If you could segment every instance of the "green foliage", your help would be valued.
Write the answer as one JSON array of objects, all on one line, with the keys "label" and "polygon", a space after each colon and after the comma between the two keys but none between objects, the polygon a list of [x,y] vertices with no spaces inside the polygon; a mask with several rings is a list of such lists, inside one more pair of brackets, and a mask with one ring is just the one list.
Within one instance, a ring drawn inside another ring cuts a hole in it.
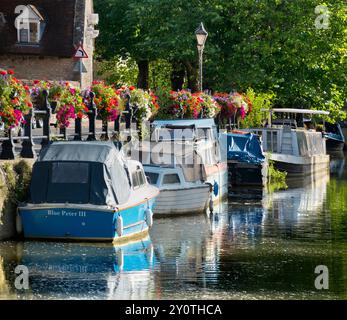
[{"label": "green foliage", "polygon": [[150,63],[149,74],[149,87],[155,90],[158,88],[166,87],[170,87],[171,86],[170,77],[172,70],[172,64],[167,61],[163,59],[159,59]]},{"label": "green foliage", "polygon": [[0,163],[0,224],[2,216],[7,213],[12,214],[14,213],[18,203],[23,202],[27,199],[28,195],[32,169],[31,162],[22,160],[18,162],[14,161],[4,162]]},{"label": "green foliage", "polygon": [[275,97],[274,93],[255,93],[254,89],[249,88],[246,92],[246,95],[249,99],[252,105],[252,111],[247,116],[241,124],[243,128],[258,128],[262,127],[264,119],[266,119],[267,113],[260,110],[263,109],[268,109],[272,108],[273,100],[274,102]]},{"label": "green foliage", "polygon": [[275,168],[274,163],[274,162],[267,157],[268,165],[268,169],[267,188],[268,192],[272,192],[283,189],[287,189],[288,187],[286,183],[286,181],[287,173],[279,170]]},{"label": "green foliage", "polygon": [[[346,29],[347,21],[346,4],[345,0],[327,0],[323,3],[329,8],[329,28],[320,30],[314,25],[319,16],[315,12],[316,6],[323,4],[314,0],[289,1],[281,0],[198,0],[187,1],[155,0],[95,0],[96,11],[100,13],[100,37],[97,41],[97,51],[100,58],[111,59],[115,56],[130,57],[136,61],[142,60],[155,61],[165,61],[167,66],[177,60],[196,71],[198,61],[194,31],[202,20],[209,33],[204,55],[204,83],[206,87],[216,91],[227,92],[233,91],[244,92],[251,87],[256,92],[264,93],[273,92],[273,104],[277,107],[287,107],[325,109],[331,111],[330,120],[345,118],[345,113],[341,111],[347,100],[347,34]],[[163,79],[162,83],[167,86],[170,70],[168,66],[165,70],[159,67],[155,78]],[[153,81],[151,85],[155,87],[163,84]],[[251,119],[257,123],[259,119]]]},{"label": "green foliage", "polygon": [[131,58],[122,58],[121,56],[117,56],[107,60],[98,63],[97,68],[97,72],[98,76],[102,78],[108,84],[113,84],[118,87],[123,86],[132,86],[136,85],[138,73],[137,65],[135,61]]},{"label": "green foliage", "polygon": [[17,204],[26,200],[28,196],[29,188],[31,177],[32,167],[26,161],[22,160],[16,163],[5,163],[3,166],[3,170],[6,176],[6,186],[10,200],[13,204]]}]

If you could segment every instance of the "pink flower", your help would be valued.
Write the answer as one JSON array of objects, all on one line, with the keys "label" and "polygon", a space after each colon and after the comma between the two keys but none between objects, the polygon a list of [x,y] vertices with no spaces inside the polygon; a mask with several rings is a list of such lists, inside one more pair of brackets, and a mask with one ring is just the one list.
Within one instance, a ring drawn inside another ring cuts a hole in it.
[{"label": "pink flower", "polygon": [[246,113],[244,108],[245,107],[241,106],[240,111],[240,113],[242,120],[246,117]]}]

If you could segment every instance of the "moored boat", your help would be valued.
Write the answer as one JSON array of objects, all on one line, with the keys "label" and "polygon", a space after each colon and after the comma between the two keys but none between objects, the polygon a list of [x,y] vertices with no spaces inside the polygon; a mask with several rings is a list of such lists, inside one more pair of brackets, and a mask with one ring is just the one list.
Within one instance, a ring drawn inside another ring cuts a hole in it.
[{"label": "moored boat", "polygon": [[222,140],[226,139],[229,179],[229,186],[247,186],[262,187],[266,184],[268,164],[264,155],[259,137],[251,133],[240,131],[235,131],[222,134]]},{"label": "moored boat", "polygon": [[145,171],[152,183],[161,190],[153,213],[159,215],[202,213],[208,208],[212,211],[213,205],[219,202],[226,196],[228,187],[227,164],[221,154],[216,127],[213,119],[183,120],[162,120],[152,122],[150,145],[140,147]]},{"label": "moored boat", "polygon": [[155,215],[192,214],[205,212],[208,207],[211,194],[211,186],[201,180],[190,182],[186,180],[182,167],[171,167],[149,166],[144,166],[145,172],[151,183],[160,189],[160,194],[157,199],[156,206],[154,211]]},{"label": "moored boat", "polygon": [[324,135],[326,139],[326,144],[327,152],[342,152],[345,146],[345,139],[340,125],[336,124],[326,123],[325,126],[325,130]]},{"label": "moored boat", "polygon": [[142,166],[139,162],[132,160],[125,160],[121,151],[111,142],[72,142],[55,142],[42,151],[37,161],[34,165],[30,189],[30,200],[26,203],[19,206],[18,223],[19,229],[22,225],[24,238],[96,241],[120,241],[143,236],[153,224],[152,211],[159,190],[147,182]]},{"label": "moored boat", "polygon": [[[320,116],[325,116],[330,114],[326,111],[298,109],[286,109],[278,109],[262,110],[270,113],[269,119],[266,127],[257,129],[247,129],[247,131],[252,132],[260,136],[262,140],[263,150],[270,160],[274,161],[276,167],[280,170],[285,171],[291,176],[295,175],[302,176],[325,170],[329,167],[330,158],[326,151],[326,144],[324,134],[311,127],[305,127],[303,119],[303,115]],[[273,119],[273,114],[283,115],[274,120]]]}]

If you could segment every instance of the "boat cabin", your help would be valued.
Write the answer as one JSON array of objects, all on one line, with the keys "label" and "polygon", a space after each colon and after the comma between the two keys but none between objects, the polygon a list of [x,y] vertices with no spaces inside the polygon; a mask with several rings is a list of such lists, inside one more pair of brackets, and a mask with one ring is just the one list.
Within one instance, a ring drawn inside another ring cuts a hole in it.
[{"label": "boat cabin", "polygon": [[[246,129],[245,131],[254,133],[260,136],[262,140],[262,144],[264,152],[278,153],[296,156],[309,156],[322,154],[326,154],[325,140],[323,137],[322,132],[318,131],[311,125],[304,121],[304,115],[317,116],[324,116],[329,115],[329,112],[316,110],[294,109],[286,109],[263,109],[264,112],[268,112],[269,117],[265,128],[253,129]],[[274,115],[279,115],[278,117],[274,118]]]},{"label": "boat cabin", "polygon": [[176,188],[179,186],[183,186],[187,183],[182,169],[177,167],[175,168],[165,168],[165,170],[159,167],[151,166],[144,166],[145,172],[150,184],[157,186],[155,187],[172,188]]},{"label": "boat cabin", "polygon": [[56,142],[42,151],[37,161],[34,165],[30,190],[30,203],[34,204],[51,203],[62,203],[85,204],[112,207],[125,203],[129,200],[132,189],[139,188],[147,184],[142,166],[138,163],[133,162],[128,165],[123,159],[122,153],[111,143],[89,142]]},{"label": "boat cabin", "polygon": [[213,119],[195,119],[189,120],[184,119],[180,120],[162,120],[154,121],[151,125],[151,141],[159,142],[160,141],[190,141],[197,142],[201,140],[208,141],[213,141],[218,140],[218,134],[216,125]]},{"label": "boat cabin", "polygon": [[[188,163],[192,165],[195,164],[214,165],[220,162],[222,157],[219,144],[217,128],[213,119],[195,119],[191,120],[166,120],[154,121],[151,126],[151,158],[147,164],[159,164],[152,160],[157,157],[158,151],[167,155],[171,154],[172,160],[169,165],[172,165]],[[181,159],[178,159],[177,155],[181,155]],[[172,162],[176,159],[179,162]]]}]

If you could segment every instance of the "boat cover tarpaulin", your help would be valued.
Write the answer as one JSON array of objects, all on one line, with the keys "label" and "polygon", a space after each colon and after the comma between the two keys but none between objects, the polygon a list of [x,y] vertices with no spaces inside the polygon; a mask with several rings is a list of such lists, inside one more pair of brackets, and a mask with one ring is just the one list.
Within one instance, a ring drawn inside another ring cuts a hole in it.
[{"label": "boat cover tarpaulin", "polygon": [[266,160],[261,148],[260,142],[257,136],[251,133],[242,134],[236,133],[229,133],[224,135],[227,139],[227,160],[233,160],[241,162],[257,164],[260,164]]},{"label": "boat cover tarpaulin", "polygon": [[34,166],[30,191],[31,202],[35,204],[44,203],[62,203],[85,204],[102,205],[113,206],[124,203],[129,199],[130,193],[130,186],[128,177],[125,168],[126,163],[124,161],[121,154],[112,142],[55,142],[47,148],[43,150]]}]

